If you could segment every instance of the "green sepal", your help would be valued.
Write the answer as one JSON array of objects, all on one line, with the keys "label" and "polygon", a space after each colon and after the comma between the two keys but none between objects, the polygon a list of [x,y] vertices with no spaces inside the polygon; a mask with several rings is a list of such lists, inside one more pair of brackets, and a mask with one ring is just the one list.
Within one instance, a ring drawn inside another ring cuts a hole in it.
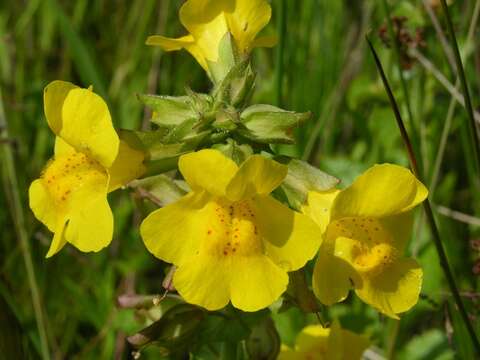
[{"label": "green sepal", "polygon": [[299,125],[311,117],[311,112],[299,113],[288,111],[269,105],[258,104],[251,106],[243,111],[240,116],[240,125],[237,131],[239,134],[251,140],[262,143],[277,143],[292,144],[295,140],[293,132]]},{"label": "green sepal", "polygon": [[179,180],[175,180],[166,175],[162,174],[163,175],[152,176],[147,178],[135,180],[128,185],[133,188],[139,189],[148,193],[150,199],[154,200],[155,204],[162,206],[165,206],[178,200],[186,194],[189,190],[188,185],[183,181]]},{"label": "green sepal", "polygon": [[225,144],[215,144],[212,148],[216,149],[222,152],[226,156],[233,160],[239,165],[245,161],[249,156],[253,155],[253,150],[250,145],[246,144],[239,145],[235,140],[228,138]]},{"label": "green sepal", "polygon": [[246,348],[250,359],[259,359],[272,360],[276,359],[280,351],[281,343],[280,337],[271,318],[269,316],[253,327],[249,337],[246,342]]},{"label": "green sepal", "polygon": [[288,165],[288,172],[286,177],[281,186],[281,188],[284,192],[290,205],[294,208],[298,210],[304,205],[307,200],[308,192],[313,191],[323,192],[333,189],[340,181],[338,178],[334,177],[303,161],[295,159],[290,159],[284,157],[274,159]]},{"label": "green sepal", "polygon": [[303,267],[302,269],[295,271],[289,273],[289,282],[288,291],[294,301],[296,306],[306,313],[319,312],[320,308],[313,292],[310,288],[307,281],[305,269]]},{"label": "green sepal", "polygon": [[223,130],[228,131],[232,131],[236,129],[239,121],[238,114],[235,109],[231,108],[224,108],[217,111],[215,120],[212,125],[214,128]]},{"label": "green sepal", "polygon": [[156,160],[168,158],[177,157],[188,152],[196,150],[207,138],[210,133],[208,130],[203,132],[186,137],[181,140],[183,142],[171,143],[157,143],[152,146],[149,150],[151,160]]},{"label": "green sepal", "polygon": [[255,78],[255,75],[252,70],[249,58],[245,58],[234,65],[223,79],[215,88],[213,92],[214,104],[214,109],[224,104],[230,104],[236,106],[243,105],[252,91]]},{"label": "green sepal", "polygon": [[230,89],[229,93],[230,103],[234,106],[239,107],[243,107],[248,101],[253,93],[255,83],[256,75],[252,68],[251,64],[249,61],[246,67],[241,75],[231,80]]},{"label": "green sepal", "polygon": [[193,109],[194,104],[190,96],[180,96],[180,97],[139,94],[138,99],[144,104],[153,110],[151,121],[160,127],[165,127],[170,128],[178,125],[190,119],[194,119],[198,117],[197,112]]},{"label": "green sepal", "polygon": [[189,103],[194,111],[197,115],[197,117],[205,117],[205,115],[211,113],[213,104],[213,99],[210,95],[196,92],[191,89],[188,86],[184,88],[187,94],[189,99]]},{"label": "green sepal", "polygon": [[233,37],[230,32],[227,32],[220,41],[218,51],[218,58],[216,62],[210,61],[207,60],[208,70],[209,68],[209,74],[214,84],[220,84],[235,65],[238,61],[238,51],[235,44]]},{"label": "green sepal", "polygon": [[196,149],[207,137],[211,133],[208,131],[204,131],[197,133],[182,133],[182,128],[172,130],[174,131],[169,132],[165,129],[161,129],[154,131],[150,131],[120,130],[120,137],[136,149],[144,151],[146,155],[146,161],[152,161],[176,156]]},{"label": "green sepal", "polygon": [[184,121],[184,122],[168,131],[162,139],[162,142],[166,144],[171,144],[183,142],[196,137],[199,135],[208,133],[209,131],[205,130],[201,123],[199,119],[189,119]]},{"label": "green sepal", "polygon": [[151,148],[156,144],[162,141],[163,138],[168,134],[168,130],[166,128],[162,128],[157,130],[148,132],[142,131],[131,130],[121,129],[118,132],[119,137],[124,141],[131,147],[135,149],[143,151],[145,154],[145,161],[151,160]]}]

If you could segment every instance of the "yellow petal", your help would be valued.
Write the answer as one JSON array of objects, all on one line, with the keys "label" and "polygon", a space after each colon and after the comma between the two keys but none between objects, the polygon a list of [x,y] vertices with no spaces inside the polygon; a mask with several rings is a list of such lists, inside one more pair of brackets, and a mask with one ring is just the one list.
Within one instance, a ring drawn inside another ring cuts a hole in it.
[{"label": "yellow petal", "polygon": [[376,217],[384,217],[393,215],[410,210],[424,200],[427,196],[428,192],[424,185],[419,181],[415,177],[408,169],[395,165],[390,164],[374,165],[355,180],[351,186],[340,192],[335,201],[332,210],[332,219],[351,216]]},{"label": "yellow petal", "polygon": [[361,284],[361,280],[358,274],[352,266],[342,258],[335,256],[335,251],[338,252],[341,245],[341,237],[333,241],[327,240],[323,242],[320,248],[318,257],[315,266],[313,276],[313,289],[316,296],[323,304],[330,305],[344,300],[348,295],[349,290],[356,284]]},{"label": "yellow petal", "polygon": [[131,148],[125,141],[121,140],[120,142],[119,149],[117,156],[109,171],[110,177],[109,192],[113,191],[127,184],[145,173],[146,169],[143,164],[144,156],[144,152]]},{"label": "yellow petal", "polygon": [[206,58],[202,50],[198,45],[197,43],[193,43],[186,46],[185,47],[186,50],[191,54],[207,73],[208,73],[208,63]]},{"label": "yellow petal", "polygon": [[143,240],[146,247],[153,255],[162,260],[180,266],[191,258],[198,250],[201,243],[206,238],[206,231],[202,231],[207,225],[203,209],[210,198],[203,193],[198,194],[190,193],[178,201],[168,205],[151,213],[141,224],[140,231]]},{"label": "yellow petal", "polygon": [[44,185],[42,179],[38,179],[33,181],[29,189],[29,205],[36,218],[40,221],[47,226],[50,231],[55,232],[59,220],[62,216],[62,214],[58,214],[57,210],[55,206],[54,199],[50,195],[48,191]]},{"label": "yellow petal", "polygon": [[57,80],[50,83],[45,87],[44,92],[44,110],[47,121],[50,127],[54,133],[58,135],[63,126],[62,113],[62,109],[65,99],[70,91],[79,87],[69,82],[61,81]]},{"label": "yellow petal", "polygon": [[398,319],[398,314],[407,311],[417,303],[421,289],[423,273],[421,268],[414,259],[407,258],[399,260],[388,267],[381,273],[373,277],[363,277],[363,287],[356,289],[357,295],[365,302],[391,318]]},{"label": "yellow petal", "polygon": [[313,258],[319,248],[321,241],[321,235],[320,230],[313,221],[304,215],[293,211],[268,195],[262,197],[257,197],[254,202],[254,211],[259,232],[264,241],[264,246],[266,255],[272,258],[273,261],[279,265],[286,271],[294,271],[304,266],[306,262]]},{"label": "yellow petal", "polygon": [[193,37],[203,56],[209,61],[216,62],[218,58],[218,49],[221,40],[228,30],[227,23],[224,12],[232,9],[233,3],[231,0],[189,0],[180,8],[180,18],[182,23],[187,29]]},{"label": "yellow petal", "polygon": [[288,171],[288,167],[272,160],[267,159],[260,155],[251,155],[246,161],[242,163],[238,171],[227,186],[227,196],[230,200],[234,201],[251,197],[255,195],[267,195],[280,185],[286,176]]},{"label": "yellow petal", "polygon": [[237,171],[238,167],[232,160],[226,157],[219,151],[211,149],[206,149],[180,156],[178,164],[179,169],[192,190],[196,191],[205,190],[211,194],[217,196],[224,196],[227,186]]},{"label": "yellow petal", "polygon": [[55,144],[54,151],[55,157],[62,157],[71,155],[76,153],[76,152],[75,148],[70,145],[66,142],[61,137],[57,136],[55,140]]},{"label": "yellow petal", "polygon": [[97,252],[104,248],[111,242],[113,234],[113,215],[108,203],[106,189],[95,194],[89,194],[90,198],[81,200],[77,199],[75,206],[69,214],[69,220],[65,232],[65,237],[67,241],[76,247],[81,251],[86,252]]},{"label": "yellow petal", "polygon": [[55,230],[52,232],[54,232],[54,236],[51,243],[50,247],[46,255],[46,258],[50,258],[61,250],[67,242],[65,235],[66,218],[62,218],[58,223]]},{"label": "yellow petal", "polygon": [[368,339],[363,336],[359,335],[348,330],[342,329],[338,320],[335,320],[330,329],[330,335],[328,339],[328,349],[326,355],[326,359],[354,360],[361,359],[364,351],[369,345]]},{"label": "yellow petal", "polygon": [[320,350],[326,350],[327,342],[331,330],[328,328],[324,328],[319,325],[309,325],[303,329],[297,337],[296,342],[296,349],[299,351],[310,352],[314,349]]},{"label": "yellow petal", "polygon": [[208,71],[207,61],[202,51],[196,43],[192,35],[188,35],[178,38],[170,38],[158,35],[153,36],[149,36],[145,44],[149,45],[162,47],[161,48],[166,51],[175,51],[179,50],[184,49],[191,53],[197,61],[204,69],[204,70]]},{"label": "yellow petal", "polygon": [[406,246],[406,245],[410,239],[412,231],[413,223],[413,215],[412,211],[408,211],[397,215],[383,218],[379,220],[382,227],[386,232],[388,232],[391,238],[392,244],[398,251],[402,255]]},{"label": "yellow petal", "polygon": [[275,302],[286,289],[288,282],[288,277],[285,271],[280,268],[276,265],[266,256],[232,256],[229,270],[231,279],[230,289],[231,295],[231,299],[233,306],[243,311],[256,311],[264,308]]},{"label": "yellow petal", "polygon": [[230,297],[230,281],[231,269],[226,261],[215,256],[203,255],[188,258],[174,273],[173,283],[176,289],[186,302],[201,306],[211,311],[220,309],[224,307],[228,304]]},{"label": "yellow petal", "polygon": [[344,360],[357,359],[362,359],[362,355],[369,346],[370,344],[369,340],[364,336],[359,335],[353,332],[343,329],[341,331],[344,346],[343,349],[344,355],[342,359]]},{"label": "yellow petal", "polygon": [[47,256],[51,256],[60,250],[67,240],[83,251],[97,251],[111,241],[113,221],[107,201],[108,176],[102,166],[82,153],[76,151],[63,141],[57,139],[55,159],[51,160],[46,167],[41,178],[32,183],[30,190],[30,201],[32,209],[37,217],[48,226],[55,235]]},{"label": "yellow petal", "polygon": [[302,212],[308,216],[316,222],[320,229],[322,233],[324,233],[329,223],[330,219],[330,211],[334,200],[340,191],[335,189],[325,192],[308,192],[308,205],[302,207]]},{"label": "yellow petal", "polygon": [[266,0],[236,0],[233,12],[227,12],[227,16],[228,27],[234,38],[241,53],[247,53],[252,49],[255,37],[268,23],[271,17],[271,8],[269,4]]},{"label": "yellow petal", "polygon": [[194,43],[194,39],[191,35],[187,35],[179,38],[172,38],[166,37],[159,35],[155,35],[153,36],[149,36],[146,41],[146,45],[155,46],[160,46],[163,50],[168,51],[175,51],[180,50],[184,48],[190,44]]},{"label": "yellow petal", "polygon": [[117,156],[119,144],[119,138],[113,127],[108,107],[102,98],[96,94],[86,89],[73,89],[68,94],[63,104],[62,115],[63,125],[59,134],[63,139],[77,150],[83,152],[96,160],[106,168],[110,167]]}]

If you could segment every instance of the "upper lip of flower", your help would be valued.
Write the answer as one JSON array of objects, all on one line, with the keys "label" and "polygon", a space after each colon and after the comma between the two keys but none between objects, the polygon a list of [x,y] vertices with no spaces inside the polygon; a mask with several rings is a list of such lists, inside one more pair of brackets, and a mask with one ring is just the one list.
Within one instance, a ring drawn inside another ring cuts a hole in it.
[{"label": "upper lip of flower", "polygon": [[184,48],[192,54],[204,69],[208,71],[208,61],[216,62],[218,58],[219,44],[227,33],[231,33],[240,54],[246,54],[255,46],[273,46],[277,40],[272,37],[262,37],[255,40],[256,34],[267,25],[271,17],[271,8],[268,2],[264,0],[239,0],[235,2],[213,1],[203,8],[199,8],[200,4],[195,0],[189,0],[183,4],[180,10],[180,20],[184,27],[189,31],[188,35],[174,39],[157,35],[148,37],[146,45],[158,45],[168,52]]}]

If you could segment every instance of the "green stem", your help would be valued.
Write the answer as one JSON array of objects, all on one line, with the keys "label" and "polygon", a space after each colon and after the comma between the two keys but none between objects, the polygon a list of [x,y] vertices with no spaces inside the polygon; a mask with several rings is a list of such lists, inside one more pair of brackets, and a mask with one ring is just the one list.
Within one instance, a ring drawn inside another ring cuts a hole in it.
[{"label": "green stem", "polygon": [[477,173],[480,175],[480,144],[475,121],[473,108],[471,100],[468,86],[460,53],[453,26],[446,2],[445,0],[441,0],[442,7],[446,19],[448,31],[453,45],[453,49],[456,63],[457,71],[462,87],[465,103],[465,107],[468,114],[470,130],[470,137],[473,145],[473,149]]},{"label": "green stem", "polygon": [[[410,98],[405,78],[403,72],[401,60],[401,50],[399,40],[395,33],[393,23],[392,21],[390,8],[386,0],[382,0],[383,5],[387,20],[387,25],[390,36],[394,44],[394,48],[398,71],[400,79],[402,91],[405,99],[405,103],[407,111],[408,117],[408,124],[410,128],[412,136],[413,147],[417,154],[421,154],[420,146],[419,133],[414,122],[412,110],[411,109]],[[419,160],[421,173],[423,174],[422,156],[416,156]]]},{"label": "green stem", "polygon": [[50,359],[45,320],[43,314],[42,303],[37,283],[29,245],[27,232],[25,226],[25,222],[22,204],[20,197],[18,181],[15,166],[14,158],[11,144],[8,140],[8,128],[3,106],[2,95],[0,89],[0,135],[0,139],[4,139],[5,141],[0,142],[1,156],[3,168],[2,172],[5,189],[15,229],[16,235],[20,243],[21,250],[25,264],[32,300],[40,341],[42,359]]},{"label": "green stem", "polygon": [[[447,256],[435,221],[430,203],[428,197],[423,203],[425,213],[431,232],[442,269],[444,273],[453,296],[464,323],[468,331],[476,351],[480,354],[480,343],[470,320],[456,284],[454,276],[449,264]],[[416,177],[422,180],[422,177],[420,176],[417,162],[410,138],[407,132],[396,101],[387,79],[379,58],[371,42],[367,37],[367,41],[374,58],[376,65],[381,77],[390,102],[400,131],[409,156],[412,170]]]},{"label": "green stem", "polygon": [[282,108],[283,102],[283,84],[284,62],[285,39],[286,35],[287,11],[287,0],[279,0],[279,7],[277,23],[278,33],[278,43],[276,49],[275,77],[275,91],[276,89],[275,97],[276,105]]}]

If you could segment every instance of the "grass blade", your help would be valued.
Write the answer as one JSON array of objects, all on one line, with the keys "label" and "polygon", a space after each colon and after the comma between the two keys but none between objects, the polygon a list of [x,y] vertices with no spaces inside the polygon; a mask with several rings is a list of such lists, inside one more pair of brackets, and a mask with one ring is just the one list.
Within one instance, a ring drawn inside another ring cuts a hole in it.
[{"label": "grass blade", "polygon": [[278,43],[276,49],[275,77],[275,101],[277,106],[282,107],[283,99],[283,84],[284,62],[285,40],[286,35],[287,13],[287,0],[279,0],[279,7],[277,23],[278,39]]},{"label": "grass blade", "polygon": [[3,180],[5,184],[6,197],[9,205],[16,234],[19,241],[22,254],[25,264],[33,305],[40,341],[42,359],[50,359],[46,328],[46,324],[43,313],[42,303],[35,274],[27,233],[25,226],[25,222],[18,181],[14,163],[14,158],[12,150],[12,145],[8,140],[8,130],[7,123],[3,108],[2,94],[0,90],[0,139],[5,141],[0,141],[0,160],[1,158]]}]

